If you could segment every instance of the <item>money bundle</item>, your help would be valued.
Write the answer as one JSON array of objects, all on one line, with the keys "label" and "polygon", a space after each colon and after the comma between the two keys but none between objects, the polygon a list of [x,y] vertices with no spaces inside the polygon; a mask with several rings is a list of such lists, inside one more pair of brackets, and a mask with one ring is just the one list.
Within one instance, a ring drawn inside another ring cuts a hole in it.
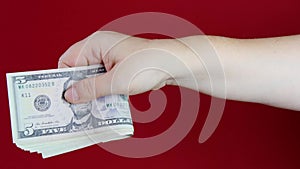
[{"label": "money bundle", "polygon": [[130,137],[134,132],[128,101],[128,97],[124,95],[112,95],[98,98],[92,101],[81,104],[71,104],[64,99],[64,92],[74,83],[80,80],[98,75],[105,72],[105,68],[101,65],[90,66],[36,71],[13,73],[7,73],[7,82],[10,110],[13,141],[18,147],[24,150],[41,153],[44,158],[50,157],[82,148],[98,143]]}]

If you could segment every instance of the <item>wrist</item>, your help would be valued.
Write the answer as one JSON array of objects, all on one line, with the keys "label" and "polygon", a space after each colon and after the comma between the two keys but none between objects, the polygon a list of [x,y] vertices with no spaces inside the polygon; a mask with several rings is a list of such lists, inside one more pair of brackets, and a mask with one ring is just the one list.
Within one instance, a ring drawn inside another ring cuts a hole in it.
[{"label": "wrist", "polygon": [[192,83],[197,83],[201,81],[207,77],[203,64],[199,55],[194,52],[192,47],[185,38],[180,39],[161,39],[153,40],[149,41],[148,48],[154,48],[158,49],[162,51],[161,58],[161,62],[164,62],[164,69],[168,71],[169,76],[166,80],[166,85],[175,85],[195,89],[193,90],[198,90],[198,86],[192,85]]}]

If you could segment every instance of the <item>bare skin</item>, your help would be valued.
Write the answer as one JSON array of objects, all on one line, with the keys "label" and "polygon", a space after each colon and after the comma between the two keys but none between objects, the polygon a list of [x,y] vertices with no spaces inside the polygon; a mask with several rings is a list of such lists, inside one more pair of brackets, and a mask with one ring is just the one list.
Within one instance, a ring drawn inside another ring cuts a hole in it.
[{"label": "bare skin", "polygon": [[[300,35],[282,37],[255,39],[237,39],[214,36],[205,36],[214,47],[222,66],[224,75],[226,79],[226,95],[215,89],[213,93],[210,82],[212,77],[217,81],[223,80],[213,68],[207,73],[205,60],[211,57],[204,47],[204,35],[191,36],[178,39],[171,39],[151,40],[134,37],[114,32],[97,32],[89,37],[71,46],[61,57],[58,64],[58,68],[69,67],[84,66],[102,63],[106,68],[108,72],[97,77],[83,80],[73,85],[65,94],[65,98],[72,103],[81,103],[89,101],[101,96],[113,94],[124,94],[133,95],[160,88],[166,85],[177,85],[222,98],[234,100],[259,103],[277,107],[300,111],[300,51],[299,47],[300,41]],[[197,48],[201,51],[196,54],[192,51],[190,47]],[[182,69],[183,65],[191,71],[189,72]]]}]

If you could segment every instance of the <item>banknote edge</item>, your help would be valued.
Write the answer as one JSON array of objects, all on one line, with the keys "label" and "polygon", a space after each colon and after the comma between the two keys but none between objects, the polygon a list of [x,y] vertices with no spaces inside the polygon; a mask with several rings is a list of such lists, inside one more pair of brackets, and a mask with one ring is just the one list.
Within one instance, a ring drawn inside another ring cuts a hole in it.
[{"label": "banknote edge", "polygon": [[67,72],[74,71],[78,71],[82,70],[98,68],[103,67],[105,67],[101,64],[97,64],[95,65],[83,66],[77,67],[61,68],[52,69],[40,70],[29,71],[19,72],[12,72],[6,73],[6,77],[8,75],[12,77],[13,76],[17,76],[29,74],[34,74],[47,73],[56,72],[60,72],[69,71]]},{"label": "banknote edge", "polygon": [[16,114],[16,107],[15,96],[15,92],[13,87],[12,76],[11,74],[6,74],[7,85],[8,95],[9,106],[11,123],[12,137],[13,143],[16,143],[17,135],[18,135],[17,130],[17,124],[18,120]]},{"label": "banknote edge", "polygon": [[111,132],[119,128],[120,129],[124,128],[124,127],[132,130],[132,134],[134,133],[134,129],[133,124],[119,124],[121,125],[109,126],[95,129],[91,130],[87,130],[74,133],[67,133],[60,135],[55,135],[55,137],[52,135],[48,135],[40,137],[32,137],[19,139],[15,140],[17,145],[22,147],[22,146],[27,144],[31,144],[34,142],[43,142],[47,140],[49,142],[54,142],[58,140],[65,139],[69,139],[79,137],[89,137],[89,134],[92,138],[94,134],[95,135],[96,135],[100,133],[107,132],[107,128],[110,128],[110,132]]}]

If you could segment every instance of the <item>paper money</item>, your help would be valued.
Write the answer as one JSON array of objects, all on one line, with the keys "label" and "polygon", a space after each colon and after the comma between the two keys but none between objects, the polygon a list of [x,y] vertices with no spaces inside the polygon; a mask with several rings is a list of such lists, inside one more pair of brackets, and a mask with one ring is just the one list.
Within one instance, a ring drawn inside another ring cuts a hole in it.
[{"label": "paper money", "polygon": [[41,153],[44,158],[50,157],[99,143],[130,137],[134,132],[128,101],[128,97],[124,95],[112,95],[98,98],[95,100],[81,104],[71,104],[64,99],[63,94],[72,84],[80,80],[105,73],[105,68],[99,64],[93,66],[35,71],[14,73],[7,73],[7,82],[10,110],[13,141],[16,145],[24,150]]}]

